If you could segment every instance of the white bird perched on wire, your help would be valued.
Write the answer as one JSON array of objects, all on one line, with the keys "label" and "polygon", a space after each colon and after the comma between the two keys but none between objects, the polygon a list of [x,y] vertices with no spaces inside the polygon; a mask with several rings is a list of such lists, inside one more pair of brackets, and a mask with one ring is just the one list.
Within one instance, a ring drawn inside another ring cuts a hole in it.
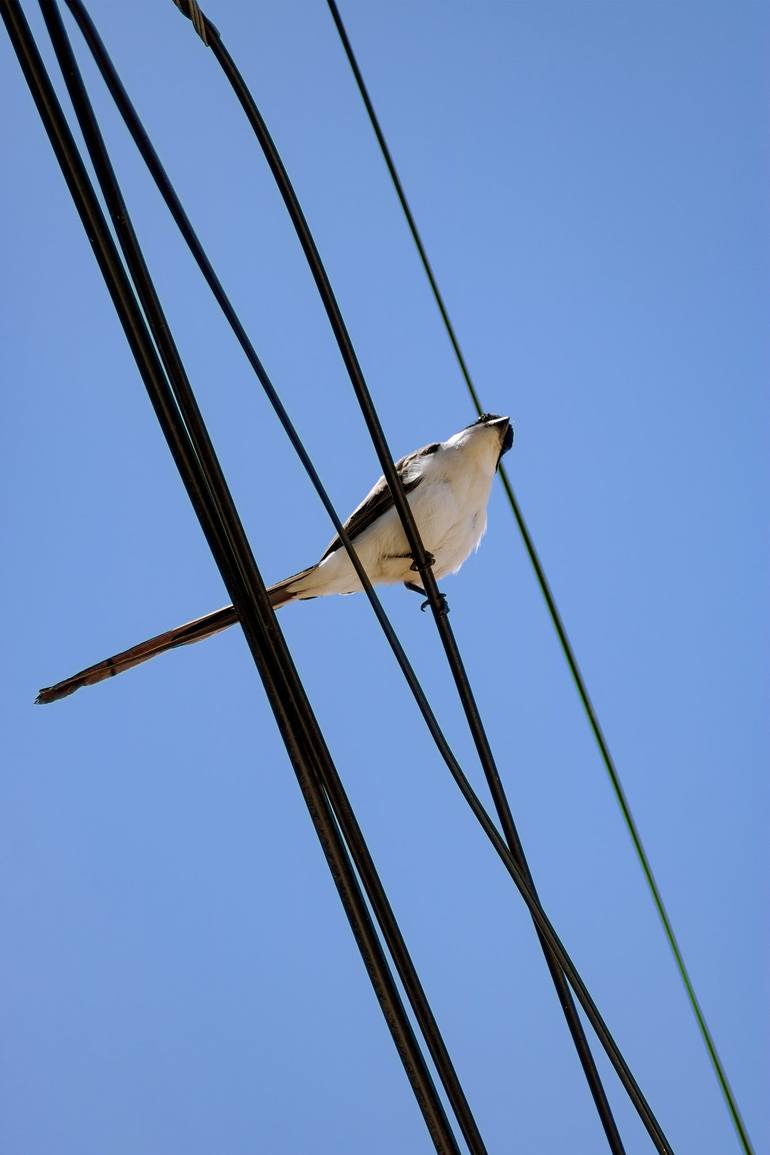
[{"label": "white bird perched on wire", "polygon": [[[493,478],[502,455],[512,446],[513,432],[509,418],[486,414],[443,442],[428,444],[395,463],[436,579],[458,571],[469,555],[478,547],[487,525],[487,507]],[[424,594],[394,500],[385,478],[381,477],[343,526],[372,585],[403,583],[409,589]],[[40,691],[36,702],[47,703],[65,697],[81,687],[95,684],[175,647],[202,640],[236,623],[237,610],[231,605],[156,636]],[[362,590],[361,582],[339,537],[334,539],[318,563],[271,586],[267,592],[274,609],[290,602],[334,594],[348,594]]]}]

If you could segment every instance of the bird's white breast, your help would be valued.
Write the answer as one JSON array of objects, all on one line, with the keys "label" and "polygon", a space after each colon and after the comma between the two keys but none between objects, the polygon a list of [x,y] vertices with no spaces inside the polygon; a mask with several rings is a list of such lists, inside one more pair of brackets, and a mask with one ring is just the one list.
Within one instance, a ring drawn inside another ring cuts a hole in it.
[{"label": "bird's white breast", "polygon": [[435,558],[434,572],[437,578],[457,570],[478,545],[486,528],[486,511],[495,466],[490,469],[488,455],[477,455],[466,445],[441,449],[427,459],[422,482],[409,498],[425,545]]},{"label": "bird's white breast", "polygon": [[[473,427],[441,444],[435,451],[414,458],[402,479],[407,483],[420,480],[407,496],[425,548],[434,558],[433,570],[437,579],[458,569],[478,545],[486,529],[486,509],[499,455],[500,439],[497,431]],[[355,549],[373,583],[419,582],[419,576],[412,568],[411,552],[395,507],[391,507],[355,539]],[[296,584],[308,596],[330,593],[349,593],[360,589],[360,583],[345,550],[338,549],[325,558],[317,568]]]}]

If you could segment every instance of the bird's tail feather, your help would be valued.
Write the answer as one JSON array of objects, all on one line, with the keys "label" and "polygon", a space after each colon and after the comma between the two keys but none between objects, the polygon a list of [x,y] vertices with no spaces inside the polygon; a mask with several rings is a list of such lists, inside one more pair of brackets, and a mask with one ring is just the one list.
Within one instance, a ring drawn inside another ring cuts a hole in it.
[{"label": "bird's tail feather", "polygon": [[314,565],[275,584],[267,589],[272,608],[277,609],[292,601],[304,597],[308,600],[311,600],[299,590],[291,588],[314,572],[318,567]]},{"label": "bird's tail feather", "polygon": [[[82,687],[96,684],[144,662],[173,648],[194,643],[211,636],[235,624],[238,619],[234,606],[230,605],[160,634],[83,670],[76,674],[52,686],[41,689],[36,699],[36,704],[46,704],[70,695]],[[276,609],[295,599],[298,595],[289,591],[291,585],[311,572],[312,567],[279,582],[267,590],[272,606]]]}]

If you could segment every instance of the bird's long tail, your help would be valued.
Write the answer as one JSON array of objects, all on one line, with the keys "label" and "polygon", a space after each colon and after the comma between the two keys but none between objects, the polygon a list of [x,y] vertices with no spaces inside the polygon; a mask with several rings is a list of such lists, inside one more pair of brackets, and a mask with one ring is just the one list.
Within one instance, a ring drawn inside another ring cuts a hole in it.
[{"label": "bird's long tail", "polygon": [[[70,695],[82,687],[93,685],[142,663],[173,648],[194,643],[211,636],[235,624],[239,620],[234,606],[230,605],[160,634],[83,670],[76,674],[52,686],[41,689],[36,699],[36,704],[46,704]],[[267,590],[272,607],[276,609],[302,595],[296,591],[290,592],[290,586],[311,572],[315,567],[281,581]]]}]

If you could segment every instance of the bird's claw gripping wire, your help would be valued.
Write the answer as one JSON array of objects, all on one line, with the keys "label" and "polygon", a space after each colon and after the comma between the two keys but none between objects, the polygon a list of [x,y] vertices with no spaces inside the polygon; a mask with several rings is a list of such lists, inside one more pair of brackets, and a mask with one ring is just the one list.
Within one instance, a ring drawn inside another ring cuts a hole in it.
[{"label": "bird's claw gripping wire", "polygon": [[[446,599],[446,595],[438,590],[438,596],[440,600],[440,606],[436,611],[441,617],[446,616],[449,612],[449,607]],[[433,554],[426,550],[424,551],[426,566],[433,567],[435,563],[435,558]],[[421,594],[426,593],[424,589],[414,583],[406,582],[405,587],[410,590]],[[428,598],[421,603],[420,609],[424,612],[431,604],[430,598]],[[415,558],[409,568],[413,571],[418,572],[420,568]]]},{"label": "bird's claw gripping wire", "polygon": [[[440,600],[440,605],[436,612],[442,617],[447,615],[450,611],[446,596],[443,592],[438,591],[438,596]],[[411,582],[404,583],[406,589],[421,595],[425,593],[424,589],[416,584]],[[420,608],[423,612],[432,604],[428,597],[421,604]]]}]

